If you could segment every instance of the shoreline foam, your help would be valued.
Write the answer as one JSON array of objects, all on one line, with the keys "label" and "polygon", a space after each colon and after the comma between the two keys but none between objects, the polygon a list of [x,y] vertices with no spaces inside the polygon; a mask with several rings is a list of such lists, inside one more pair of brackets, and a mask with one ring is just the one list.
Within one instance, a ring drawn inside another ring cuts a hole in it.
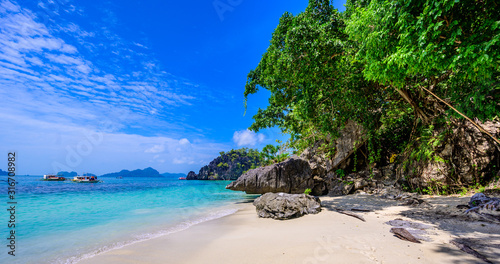
[{"label": "shoreline foam", "polygon": [[239,210],[236,208],[223,208],[226,207],[234,207],[234,205],[230,206],[225,206],[221,208],[216,208],[219,209],[215,212],[211,212],[207,215],[201,216],[194,219],[182,222],[166,229],[160,230],[156,232],[143,234],[126,241],[114,243],[109,246],[103,246],[93,251],[76,256],[71,257],[65,260],[62,260],[56,263],[72,264],[79,263],[82,261],[88,260],[100,255],[111,251],[116,250],[139,243],[146,242],[150,240],[160,238],[166,236],[189,229],[191,227],[205,222],[214,220],[225,217],[235,213]]}]

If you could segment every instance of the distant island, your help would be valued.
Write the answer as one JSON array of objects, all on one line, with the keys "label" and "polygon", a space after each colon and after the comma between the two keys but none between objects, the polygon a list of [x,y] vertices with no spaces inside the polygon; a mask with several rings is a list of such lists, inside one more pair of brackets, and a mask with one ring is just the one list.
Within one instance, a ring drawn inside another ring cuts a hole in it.
[{"label": "distant island", "polygon": [[57,173],[58,176],[62,176],[67,178],[70,177],[74,177],[78,175],[77,172],[71,171],[73,172],[61,171]]},{"label": "distant island", "polygon": [[127,170],[123,170],[119,172],[105,174],[100,176],[101,177],[163,177],[158,171],[150,167],[147,168],[142,170],[139,169],[131,171]]},{"label": "distant island", "polygon": [[[186,174],[182,173],[165,173],[161,174],[156,170],[150,167],[143,170],[139,169],[131,171],[127,170],[123,170],[119,172],[110,173],[101,175],[100,177],[158,177],[175,178],[186,177]],[[79,175],[74,171],[69,172],[65,171],[61,171],[57,173],[58,176],[62,176],[67,178],[71,178]],[[97,175],[90,173],[85,173],[81,176],[97,176]],[[0,168],[0,175],[8,175],[8,172],[2,171]]]},{"label": "distant island", "polygon": [[[78,176],[78,173],[74,171],[70,172],[65,171],[61,171],[57,173],[58,176],[62,176],[66,178],[70,178],[73,177]],[[90,173],[84,173],[80,176],[97,176],[97,175]]]},{"label": "distant island", "polygon": [[3,171],[1,168],[0,171],[0,176],[4,176],[8,175],[8,171]]}]

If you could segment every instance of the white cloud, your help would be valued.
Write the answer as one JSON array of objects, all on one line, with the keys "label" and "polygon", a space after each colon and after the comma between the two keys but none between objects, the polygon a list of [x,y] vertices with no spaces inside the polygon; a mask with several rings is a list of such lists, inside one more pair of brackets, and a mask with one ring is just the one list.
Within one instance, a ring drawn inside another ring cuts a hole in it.
[{"label": "white cloud", "polygon": [[[106,117],[109,108],[124,108],[144,117],[145,120],[152,120],[160,116],[173,115],[171,108],[166,111],[167,107],[189,105],[194,96],[183,94],[195,90],[181,86],[187,81],[160,70],[162,65],[150,54],[134,52],[129,46],[136,46],[133,41],[129,43],[107,29],[97,28],[95,32],[85,31],[72,22],[45,25],[37,21],[35,14],[12,1],[0,0],[0,94],[7,103],[2,106],[6,109],[14,107],[19,108],[19,104],[9,104],[24,97],[29,98],[36,92],[37,96],[32,104],[38,102],[39,106],[31,110],[52,108],[55,102],[66,101],[66,107],[84,107],[96,116]],[[119,52],[113,63],[109,63],[110,58],[109,53],[110,48]],[[69,112],[52,109],[52,113],[60,112],[56,115],[65,115]],[[25,115],[32,116],[38,111],[25,111]],[[19,94],[16,98],[8,91],[17,90]],[[78,51],[86,49],[92,52],[84,54]],[[171,127],[182,127],[186,124],[178,124]],[[139,65],[151,66],[145,69]],[[73,118],[67,114],[68,119]]]},{"label": "white cloud", "polygon": [[5,10],[11,11],[18,12],[19,8],[20,7],[16,5],[9,1],[2,1],[4,2],[0,3],[0,12],[5,12]]},{"label": "white cloud", "polygon": [[263,134],[258,134],[258,142],[261,143],[265,140],[265,135]]},{"label": "white cloud", "polygon": [[258,134],[247,129],[248,130],[236,131],[233,135],[233,142],[237,144],[238,147],[245,146],[254,146],[257,144],[261,143],[265,140],[265,136],[262,134]]},{"label": "white cloud", "polygon": [[185,138],[184,138],[180,140],[179,139],[179,144],[182,145],[190,144],[189,140]]},{"label": "white cloud", "polygon": [[174,158],[173,160],[173,164],[195,164],[194,160],[192,158],[186,157],[182,157],[184,158]]},{"label": "white cloud", "polygon": [[148,49],[148,47],[142,44],[138,43],[134,43],[134,45],[135,45],[142,48],[147,49]]},{"label": "white cloud", "polygon": [[164,151],[165,149],[163,145],[156,145],[150,148],[145,150],[144,152],[147,153],[159,153]]}]

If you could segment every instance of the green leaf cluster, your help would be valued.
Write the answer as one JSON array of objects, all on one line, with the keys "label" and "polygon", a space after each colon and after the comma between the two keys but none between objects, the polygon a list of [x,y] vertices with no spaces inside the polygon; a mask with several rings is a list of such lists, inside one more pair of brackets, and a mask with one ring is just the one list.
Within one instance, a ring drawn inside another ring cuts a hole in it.
[{"label": "green leaf cluster", "polygon": [[[285,13],[274,32],[268,48],[257,67],[249,73],[244,94],[246,98],[262,89],[270,90],[269,105],[266,109],[259,109],[250,128],[254,131],[276,126],[291,136],[290,146],[300,151],[320,139],[334,139],[349,119],[362,124],[370,138],[367,144],[371,162],[376,162],[383,158],[389,160],[391,156],[406,149],[412,137],[418,137],[437,122],[446,122],[447,118],[462,118],[428,92],[433,93],[469,117],[476,117],[482,121],[498,118],[500,111],[500,6],[495,0],[474,0],[359,0],[347,1],[345,12],[340,13],[326,0],[310,0],[306,10],[296,15]],[[432,155],[422,150],[420,154],[427,156]],[[269,155],[273,149],[267,149]]]}]

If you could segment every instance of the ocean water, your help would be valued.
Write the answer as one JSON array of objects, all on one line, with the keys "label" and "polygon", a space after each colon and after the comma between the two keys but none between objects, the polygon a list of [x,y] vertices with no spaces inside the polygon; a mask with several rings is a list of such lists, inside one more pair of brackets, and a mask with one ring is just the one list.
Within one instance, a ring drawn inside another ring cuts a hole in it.
[{"label": "ocean water", "polygon": [[4,243],[0,243],[0,263],[74,263],[107,251],[186,229],[195,224],[225,216],[236,212],[237,203],[256,197],[224,189],[228,181],[187,181],[168,178],[100,178],[105,182],[90,184],[66,182],[55,182],[39,181],[43,176],[16,176],[18,183],[17,187],[16,226],[16,257],[8,256],[7,239],[9,230],[7,224],[9,217],[7,210],[7,188],[5,182],[0,182],[1,212],[0,229]]}]

